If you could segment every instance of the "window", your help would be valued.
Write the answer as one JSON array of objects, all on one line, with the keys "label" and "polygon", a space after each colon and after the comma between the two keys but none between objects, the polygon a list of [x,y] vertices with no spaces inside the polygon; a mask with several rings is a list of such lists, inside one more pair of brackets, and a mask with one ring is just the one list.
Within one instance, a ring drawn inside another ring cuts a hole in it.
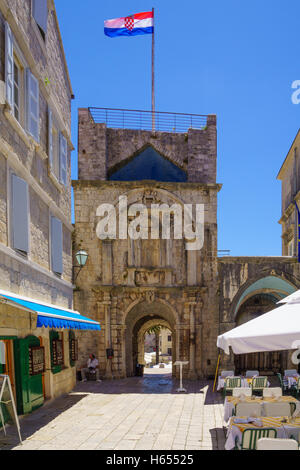
[{"label": "window", "polygon": [[42,36],[45,41],[47,30],[48,11],[47,0],[32,0],[32,15],[36,22]]},{"label": "window", "polygon": [[29,214],[28,191],[28,187],[27,183],[16,175],[12,173],[11,186],[12,192],[11,213],[11,221],[12,243],[13,248],[21,253],[26,255],[29,250]]},{"label": "window", "polygon": [[16,119],[20,122],[20,85],[21,87],[20,80],[20,76],[21,74],[20,69],[18,65],[15,60],[14,65],[14,115]]},{"label": "window", "polygon": [[64,366],[64,341],[63,332],[58,332],[52,329],[49,333],[50,346],[51,362],[51,369],[53,374],[58,373],[61,371]]},{"label": "window", "polygon": [[59,136],[59,143],[60,163],[60,182],[65,185],[67,184],[67,141],[65,137],[64,137],[62,133],[60,133]]},{"label": "window", "polygon": [[168,348],[168,355],[171,356],[172,354],[172,348]]},{"label": "window", "polygon": [[30,135],[39,143],[39,87],[38,80],[34,76],[28,68],[26,74],[27,103],[27,130]]},{"label": "window", "polygon": [[61,132],[59,132],[57,124],[52,112],[49,107],[48,114],[48,146],[49,166],[52,173],[56,178],[60,182],[65,185],[67,184],[67,152],[68,148],[66,139]]},{"label": "window", "polygon": [[171,342],[172,340],[172,339],[171,335],[168,335],[168,342]]},{"label": "window", "polygon": [[6,92],[6,99],[11,107],[12,113],[19,123],[23,126],[24,124],[24,75],[25,63],[22,54],[17,45],[7,22],[5,28],[5,70]]},{"label": "window", "polygon": [[63,261],[62,230],[62,222],[58,219],[52,216],[51,217],[51,265],[52,271],[56,274],[60,276],[63,272]]}]

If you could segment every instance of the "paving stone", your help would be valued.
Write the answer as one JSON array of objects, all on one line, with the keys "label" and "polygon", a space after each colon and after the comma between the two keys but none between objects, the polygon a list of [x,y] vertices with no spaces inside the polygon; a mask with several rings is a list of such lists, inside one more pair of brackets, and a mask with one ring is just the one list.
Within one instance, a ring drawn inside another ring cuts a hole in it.
[{"label": "paving stone", "polygon": [[147,387],[143,387],[143,379],[137,378],[123,380],[105,381],[101,383],[101,391],[96,384],[88,383],[88,391],[78,404],[73,405],[72,394],[81,393],[83,387],[81,383],[76,386],[65,406],[66,400],[58,399],[37,410],[30,415],[20,419],[21,431],[24,441],[24,446],[19,445],[15,426],[9,426],[7,438],[0,434],[0,449],[29,450],[55,450],[59,449],[100,450],[143,450],[224,449],[226,427],[223,429],[223,399],[220,393],[212,393],[212,381],[184,381],[188,392],[184,395],[177,395],[175,385],[170,377],[167,392],[157,387],[157,383],[153,378],[153,389],[148,375]]}]

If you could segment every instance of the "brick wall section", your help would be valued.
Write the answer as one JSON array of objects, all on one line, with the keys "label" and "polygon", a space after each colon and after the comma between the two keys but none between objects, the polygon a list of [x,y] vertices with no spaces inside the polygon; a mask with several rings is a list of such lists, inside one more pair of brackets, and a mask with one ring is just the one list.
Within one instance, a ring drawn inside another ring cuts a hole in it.
[{"label": "brick wall section", "polygon": [[110,174],[150,145],[160,154],[187,172],[189,182],[216,183],[216,156],[217,152],[216,137],[216,119],[214,115],[208,116],[207,127],[203,130],[189,130],[186,134],[144,131],[140,130],[106,128],[106,124],[95,124],[90,115],[88,109],[82,108],[78,111],[79,128],[78,161],[78,176],[80,180],[107,180]]}]

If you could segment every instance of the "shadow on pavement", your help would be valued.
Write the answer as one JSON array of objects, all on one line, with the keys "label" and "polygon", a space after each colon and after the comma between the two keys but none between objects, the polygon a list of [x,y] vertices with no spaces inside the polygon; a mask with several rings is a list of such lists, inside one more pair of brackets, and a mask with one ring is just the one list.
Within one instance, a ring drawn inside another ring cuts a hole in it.
[{"label": "shadow on pavement", "polygon": [[[181,393],[184,394],[184,392],[176,392],[180,385],[179,379],[172,377],[171,373],[163,373],[148,373],[141,377],[131,377],[123,379],[119,379],[103,380],[101,383],[92,381],[93,382],[78,382],[74,391],[79,392],[110,394],[120,394],[124,393],[143,394],[143,393],[150,394],[177,394]],[[183,388],[185,388],[187,394],[192,393],[204,393],[204,387],[212,388],[210,381],[204,380],[193,380],[183,379]]]},{"label": "shadow on pavement", "polygon": [[[22,441],[24,441],[52,421],[63,412],[69,409],[75,405],[88,395],[86,394],[78,394],[80,395],[70,393],[63,395],[57,399],[46,402],[43,406],[30,414],[19,417]],[[20,444],[17,429],[15,425],[6,425],[7,436],[5,436],[3,431],[0,427],[0,450],[10,450],[19,445]]]}]

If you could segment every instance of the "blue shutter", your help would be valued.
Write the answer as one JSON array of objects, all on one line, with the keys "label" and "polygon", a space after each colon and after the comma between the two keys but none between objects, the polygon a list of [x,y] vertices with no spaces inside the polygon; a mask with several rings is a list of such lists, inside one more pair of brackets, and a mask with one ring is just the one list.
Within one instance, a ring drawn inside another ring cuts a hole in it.
[{"label": "blue shutter", "polygon": [[65,137],[60,133],[59,143],[60,153],[60,180],[65,186],[67,183],[67,141]]},{"label": "blue shutter", "polygon": [[63,274],[63,255],[62,257],[63,250],[62,229],[62,225],[61,221],[51,215],[51,251],[52,271],[58,274]]},{"label": "blue shutter", "polygon": [[27,184],[24,180],[13,174],[12,177],[12,240],[13,248],[19,250],[23,252],[28,253],[29,243],[28,244],[29,234],[29,221],[28,198],[28,188]]},{"label": "blue shutter", "polygon": [[39,87],[38,80],[32,75],[30,70],[27,68],[26,75],[27,99],[27,129],[30,135],[39,143]]},{"label": "blue shutter", "polygon": [[6,100],[13,109],[14,101],[14,68],[13,45],[13,35],[9,26],[7,22],[5,24],[5,71],[6,93]]},{"label": "blue shutter", "polygon": [[40,27],[44,32],[45,34],[47,31],[47,25],[48,11],[47,0],[33,0],[33,16],[35,20]]},{"label": "blue shutter", "polygon": [[53,144],[52,125],[52,112],[49,107],[48,110],[48,150],[49,164],[51,171],[53,167]]}]

